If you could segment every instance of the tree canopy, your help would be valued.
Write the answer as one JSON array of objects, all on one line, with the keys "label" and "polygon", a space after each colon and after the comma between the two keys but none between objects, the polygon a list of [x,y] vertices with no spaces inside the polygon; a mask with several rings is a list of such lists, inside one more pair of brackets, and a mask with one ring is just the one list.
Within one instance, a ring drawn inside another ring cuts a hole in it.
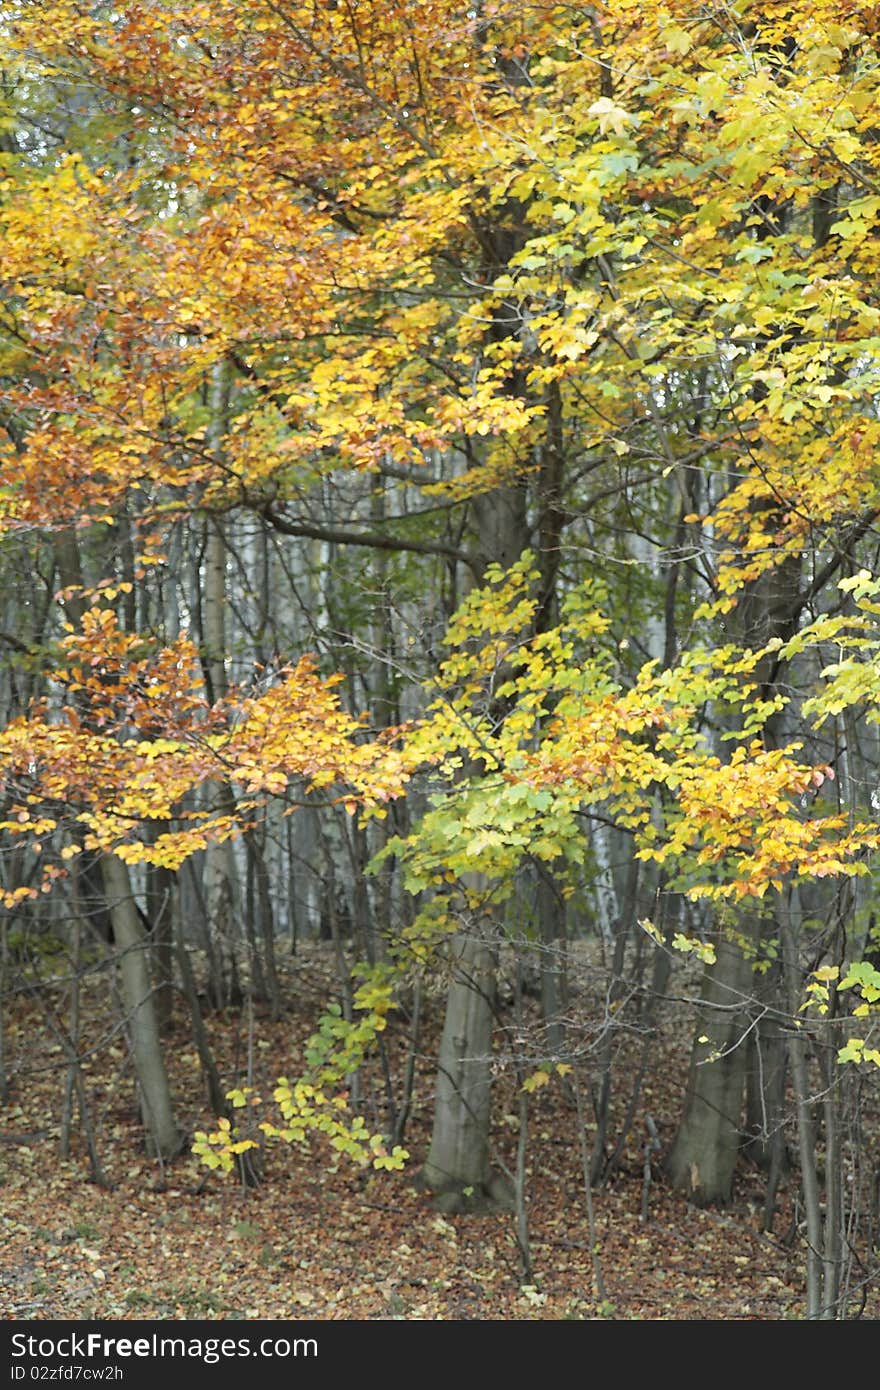
[{"label": "tree canopy", "polygon": [[[583,1056],[558,979],[566,937],[596,932],[614,959],[612,995],[632,947],[696,955],[706,968],[693,1074],[669,1173],[698,1200],[725,1200],[742,1138],[748,1040],[769,1010],[790,1057],[809,1201],[808,1056],[798,1039],[806,1018],[833,1059],[878,1066],[873,881],[877,843],[878,601],[880,172],[877,7],[845,0],[560,4],[547,0],[356,0],[85,4],[20,0],[4,8],[0,177],[0,566],[17,591],[4,602],[1,754],[4,921],[61,931],[72,901],[96,917],[130,899],[143,922],[111,914],[115,936],[156,932],[161,892],[191,894],[219,975],[248,954],[247,977],[272,997],[279,918],[338,934],[342,906],[367,974],[329,1021],[299,1082],[278,1082],[284,1124],[262,1131],[296,1140],[313,1121],[352,1155],[390,1167],[402,1129],[375,1138],[327,1117],[385,1027],[395,988],[447,969],[450,989],[438,1098],[429,1175],[493,1196],[485,1144],[461,1136],[490,1126],[491,989],[486,984],[506,946],[540,960],[545,1051],[564,1076]],[[839,1283],[817,1200],[811,1206],[811,1315],[838,1305]],[[226,1117],[201,1151],[230,1166],[250,1149]],[[700,1105],[730,1118],[708,1154]],[[731,1050],[724,1101],[700,1090]],[[853,989],[864,1038],[839,1018]],[[145,984],[131,979],[127,1007],[143,1013]]]}]

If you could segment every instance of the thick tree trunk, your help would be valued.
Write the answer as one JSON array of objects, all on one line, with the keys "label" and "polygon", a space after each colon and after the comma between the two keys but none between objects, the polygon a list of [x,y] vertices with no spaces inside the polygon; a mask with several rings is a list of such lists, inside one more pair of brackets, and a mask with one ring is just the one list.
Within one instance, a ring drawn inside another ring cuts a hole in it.
[{"label": "thick tree trunk", "polygon": [[452,944],[454,974],[448,997],[446,1015],[440,1050],[432,1142],[421,1180],[436,1194],[435,1203],[441,1210],[476,1210],[508,1204],[509,1196],[501,1179],[490,1171],[488,1139],[491,1093],[493,1006],[496,961],[494,943],[489,932],[460,932]]},{"label": "thick tree trunk", "polygon": [[103,878],[120,965],[122,992],[131,1040],[144,1126],[149,1150],[163,1159],[171,1159],[180,1152],[184,1137],[176,1122],[170,1089],[162,1051],[151,982],[146,939],[133,896],[128,869],[125,863],[113,854],[106,854],[102,861]]},{"label": "thick tree trunk", "polygon": [[[715,965],[706,969],[700,1014],[692,1054],[681,1125],[666,1165],[674,1184],[702,1204],[729,1201],[734,1166],[745,1139],[742,1111],[751,1040],[743,1037],[748,1024],[740,1005],[756,993],[753,966],[734,941],[721,939]],[[730,621],[732,633],[745,647],[760,648],[773,637],[791,637],[800,607],[801,557],[791,556],[744,588]],[[765,699],[774,693],[779,676],[773,656],[765,657],[756,669],[754,682]],[[764,741],[770,747],[785,741],[781,717],[773,714],[764,727]],[[750,928],[757,943],[770,924],[757,918]],[[777,1101],[771,1089],[760,1104],[773,1108]],[[717,1061],[705,1060],[717,1054]]]},{"label": "thick tree trunk", "polygon": [[[437,1193],[436,1205],[445,1210],[472,1210],[512,1206],[510,1186],[490,1170],[488,1153],[491,1110],[491,1041],[493,1028],[496,962],[495,929],[487,912],[476,914],[453,942],[453,979],[449,993],[439,1059],[434,1128],[429,1155],[422,1174],[425,1185]],[[493,562],[507,568],[518,560],[530,541],[525,487],[515,486],[497,488],[473,499],[480,555],[486,565]],[[479,896],[488,886],[481,875],[465,874],[462,881],[465,892]]]},{"label": "thick tree trunk", "polygon": [[716,963],[705,970],[697,1040],[693,1048],[681,1123],[666,1165],[672,1183],[700,1206],[730,1201],[734,1169],[743,1142],[742,1115],[748,1051],[746,1032],[748,1026],[744,1006],[752,985],[752,966],[736,943],[724,940],[718,944]]}]

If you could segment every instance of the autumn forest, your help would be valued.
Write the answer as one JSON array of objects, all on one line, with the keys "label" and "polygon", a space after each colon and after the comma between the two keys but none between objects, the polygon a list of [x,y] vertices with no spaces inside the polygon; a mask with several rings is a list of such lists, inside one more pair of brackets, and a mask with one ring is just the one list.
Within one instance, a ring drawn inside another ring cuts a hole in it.
[{"label": "autumn forest", "polygon": [[880,12],[856,0],[599,0],[594,4],[528,0],[10,0],[0,11],[0,1311],[7,1318],[533,1319],[656,1318],[854,1319],[880,1316],[880,568]]}]

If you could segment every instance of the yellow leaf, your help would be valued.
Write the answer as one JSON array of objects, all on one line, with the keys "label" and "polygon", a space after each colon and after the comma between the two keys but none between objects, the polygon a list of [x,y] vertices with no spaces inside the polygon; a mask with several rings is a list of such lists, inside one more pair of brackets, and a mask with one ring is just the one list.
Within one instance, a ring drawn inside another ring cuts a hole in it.
[{"label": "yellow leaf", "polygon": [[669,53],[683,55],[687,54],[692,46],[692,40],[685,30],[674,26],[670,26],[663,29],[663,39],[665,48]]},{"label": "yellow leaf", "polygon": [[608,97],[601,97],[588,108],[588,115],[595,117],[598,121],[601,134],[606,134],[609,130],[616,135],[621,136],[626,134],[628,126],[632,124],[632,118],[627,112]]},{"label": "yellow leaf", "polygon": [[522,1089],[528,1092],[533,1092],[547,1084],[550,1079],[550,1073],[540,1068],[523,1082]]}]

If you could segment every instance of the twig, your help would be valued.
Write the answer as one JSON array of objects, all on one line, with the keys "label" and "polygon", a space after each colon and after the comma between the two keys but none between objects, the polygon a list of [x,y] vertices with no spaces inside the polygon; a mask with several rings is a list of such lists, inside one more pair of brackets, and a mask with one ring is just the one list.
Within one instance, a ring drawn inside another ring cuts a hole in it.
[{"label": "twig", "polygon": [[645,1225],[648,1220],[648,1214],[649,1196],[652,1179],[652,1169],[651,1165],[652,1155],[660,1150],[661,1145],[652,1116],[648,1112],[645,1116],[645,1122],[648,1133],[644,1146],[643,1182],[641,1203],[640,1220]]}]

